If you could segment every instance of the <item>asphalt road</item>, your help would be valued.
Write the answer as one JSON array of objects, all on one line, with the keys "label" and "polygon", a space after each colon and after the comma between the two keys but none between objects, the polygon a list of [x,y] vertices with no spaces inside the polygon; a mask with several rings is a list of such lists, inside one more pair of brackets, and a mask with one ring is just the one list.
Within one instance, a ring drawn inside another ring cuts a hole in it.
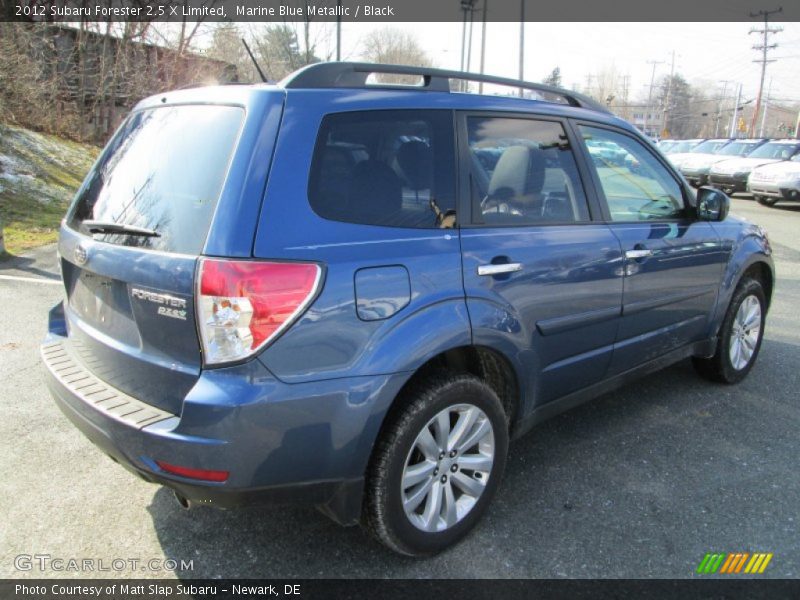
[{"label": "asphalt road", "polygon": [[[18,571],[13,560],[20,554],[50,554],[53,558],[102,560],[107,569],[114,558],[192,560],[194,569],[175,573],[182,577],[650,577],[689,578],[706,552],[762,551],[775,553],[764,577],[800,577],[799,380],[800,376],[800,205],[766,209],[748,199],[736,198],[733,210],[767,227],[775,249],[778,281],[759,362],[746,381],[736,387],[716,386],[697,377],[687,361],[549,421],[512,446],[506,476],[488,516],[465,542],[437,557],[420,561],[395,556],[367,537],[359,528],[341,529],[312,508],[274,507],[223,512],[205,508],[182,512],[166,490],[142,482],[98,452],[56,409],[45,388],[37,351],[49,309],[63,294],[55,279],[53,247],[0,264],[0,380],[2,384],[0,431],[0,515],[0,577],[76,576],[70,571]],[[164,572],[122,571],[101,573],[107,576],[164,576]]]}]

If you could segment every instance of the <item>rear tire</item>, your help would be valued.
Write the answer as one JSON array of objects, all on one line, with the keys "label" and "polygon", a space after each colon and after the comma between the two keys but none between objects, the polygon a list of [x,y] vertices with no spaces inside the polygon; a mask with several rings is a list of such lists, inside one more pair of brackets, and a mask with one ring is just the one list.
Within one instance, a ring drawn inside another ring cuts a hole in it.
[{"label": "rear tire", "polygon": [[377,443],[367,473],[362,523],[369,533],[393,551],[410,556],[422,556],[435,554],[458,542],[476,525],[487,508],[498,487],[505,467],[509,438],[507,421],[502,405],[494,391],[479,378],[464,374],[451,374],[444,372],[427,377],[406,391],[400,400],[402,407],[391,419]]},{"label": "rear tire", "polygon": [[746,377],[756,361],[763,339],[766,311],[766,298],[761,284],[758,280],[748,277],[741,280],[733,295],[721,327],[716,352],[712,358],[693,357],[693,364],[700,375],[712,381],[730,384],[738,383]]},{"label": "rear tire", "polygon": [[776,198],[765,196],[756,196],[756,201],[760,204],[767,207],[773,207],[779,200]]}]

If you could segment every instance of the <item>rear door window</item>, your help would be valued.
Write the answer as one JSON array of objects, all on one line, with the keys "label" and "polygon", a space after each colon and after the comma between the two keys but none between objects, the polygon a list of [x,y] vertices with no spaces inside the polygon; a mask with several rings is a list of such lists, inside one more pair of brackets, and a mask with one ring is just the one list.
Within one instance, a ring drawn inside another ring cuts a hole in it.
[{"label": "rear door window", "polygon": [[309,200],[314,211],[323,218],[360,224],[414,228],[452,227],[455,222],[455,164],[452,113],[448,111],[389,110],[330,114],[323,120],[313,156],[309,184]]},{"label": "rear door window", "polygon": [[585,196],[572,150],[561,122],[524,118],[488,117],[467,117],[467,134],[471,166],[472,209],[474,222],[480,224],[521,226],[588,221],[590,217]]},{"label": "rear door window", "polygon": [[243,121],[244,111],[241,107],[214,105],[184,105],[159,107],[134,112],[121,127],[80,190],[68,220],[69,226],[89,235],[87,221],[96,221],[155,231],[156,235],[147,236],[122,233],[94,233],[95,239],[111,243],[185,254],[199,254],[202,250],[228,169],[233,150]]}]

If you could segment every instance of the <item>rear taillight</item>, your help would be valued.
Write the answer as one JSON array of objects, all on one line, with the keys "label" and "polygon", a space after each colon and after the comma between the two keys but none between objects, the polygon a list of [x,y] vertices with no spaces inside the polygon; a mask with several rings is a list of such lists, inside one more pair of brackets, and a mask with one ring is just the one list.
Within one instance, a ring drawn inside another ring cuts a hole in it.
[{"label": "rear taillight", "polygon": [[199,293],[196,300],[199,326],[205,364],[210,365],[237,361],[251,356],[278,335],[300,316],[316,294],[321,274],[320,266],[312,263],[284,263],[211,259],[201,259]]}]

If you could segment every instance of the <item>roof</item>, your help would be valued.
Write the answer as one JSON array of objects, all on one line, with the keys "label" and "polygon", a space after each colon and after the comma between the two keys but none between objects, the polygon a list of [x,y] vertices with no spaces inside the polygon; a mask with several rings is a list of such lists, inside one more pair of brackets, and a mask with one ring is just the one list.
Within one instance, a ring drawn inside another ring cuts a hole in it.
[{"label": "roof", "polygon": [[[595,101],[576,92],[539,84],[462,72],[391,65],[375,65],[359,63],[319,63],[299,70],[277,84],[263,83],[201,87],[174,91],[152,96],[141,101],[135,109],[183,103],[216,103],[241,105],[249,109],[274,103],[281,97],[289,104],[316,112],[404,109],[427,109],[532,112],[543,115],[574,118],[616,125],[636,132],[634,126],[614,115]],[[450,92],[450,82],[454,79],[471,80],[475,78],[482,82],[533,90],[543,95],[544,99],[524,98],[513,96]],[[375,72],[382,73],[418,75],[430,83],[426,86],[417,86],[367,83],[368,75]]]},{"label": "roof", "polygon": [[[281,87],[288,89],[327,89],[336,88],[359,89],[400,89],[417,92],[453,92],[453,81],[479,82],[532,91],[538,93],[541,97],[540,101],[549,101],[611,114],[610,110],[595,100],[577,92],[543,84],[468,72],[402,65],[391,65],[368,63],[342,62],[326,62],[309,65],[294,72],[280,82]],[[370,83],[369,77],[378,74],[417,76],[422,80],[421,85],[406,85]]]}]

